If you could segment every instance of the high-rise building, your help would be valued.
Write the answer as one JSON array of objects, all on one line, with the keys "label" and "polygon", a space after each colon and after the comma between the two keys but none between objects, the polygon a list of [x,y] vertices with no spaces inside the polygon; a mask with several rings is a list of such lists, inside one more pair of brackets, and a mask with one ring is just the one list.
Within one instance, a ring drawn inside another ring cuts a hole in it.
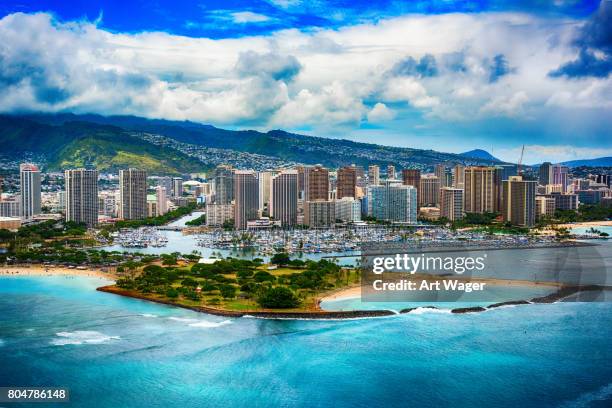
[{"label": "high-rise building", "polygon": [[271,184],[271,180],[274,174],[273,172],[266,171],[264,172],[259,172],[258,176],[259,190],[259,210],[262,215],[269,213],[269,204]]},{"label": "high-rise building", "polygon": [[386,171],[386,176],[388,180],[395,179],[396,175],[396,170],[394,165],[388,165]]},{"label": "high-rise building", "polygon": [[246,230],[247,222],[259,218],[258,214],[259,200],[259,185],[256,172],[249,170],[235,170],[233,173],[234,199],[235,203],[234,210],[234,216],[235,228],[239,230]]},{"label": "high-rise building", "polygon": [[388,182],[379,186],[371,186],[368,190],[368,206],[370,215],[380,220],[386,220],[394,222],[409,223],[416,223],[417,219],[417,191],[415,187],[392,182]]},{"label": "high-rise building", "polygon": [[535,207],[536,203],[535,199],[537,182],[523,180],[521,176],[510,176],[508,180],[503,180],[503,204],[502,213],[504,221],[518,226],[529,227],[533,226],[535,223],[536,208]]},{"label": "high-rise building", "polygon": [[344,222],[354,222],[361,221],[361,203],[359,200],[348,197],[346,197],[335,201],[335,219],[340,220]]},{"label": "high-rise building", "polygon": [[304,223],[311,228],[325,228],[333,226],[335,223],[335,201],[327,200],[322,200],[318,201],[307,201],[304,205]]},{"label": "high-rise building", "polygon": [[402,169],[402,181],[404,185],[411,185],[417,189],[417,201],[421,195],[420,188],[421,171],[417,169]]},{"label": "high-rise building", "polygon": [[174,177],[172,180],[172,193],[173,197],[182,197],[183,193],[183,182],[182,178],[178,177]]},{"label": "high-rise building", "polygon": [[37,166],[30,163],[25,163],[20,165],[20,188],[21,210],[21,217],[25,219],[30,219],[35,215],[40,214],[41,210],[41,175]]},{"label": "high-rise building", "polygon": [[8,217],[12,218],[21,217],[21,201],[19,196],[15,196],[13,197],[0,199],[0,217]]},{"label": "high-rise building", "polygon": [[155,190],[156,194],[156,202],[157,214],[158,216],[166,214],[168,212],[168,208],[167,201],[168,201],[165,187],[159,186],[157,186]]},{"label": "high-rise building", "polygon": [[569,168],[566,166],[560,164],[556,164],[552,166],[552,184],[557,184],[562,186],[562,191],[563,193],[567,192],[567,187],[569,184],[569,177],[568,179]]},{"label": "high-rise building", "polygon": [[319,165],[309,167],[304,168],[304,201],[329,200],[329,170]]},{"label": "high-rise building", "polygon": [[465,168],[462,164],[458,164],[454,166],[453,171],[453,187],[461,189],[465,188],[464,187],[464,174]]},{"label": "high-rise building", "polygon": [[451,221],[455,221],[461,219],[463,216],[463,196],[464,192],[462,189],[447,187],[443,187],[440,191],[440,217],[445,218]]},{"label": "high-rise building", "polygon": [[233,219],[235,215],[234,214],[234,204],[207,204],[206,209],[206,225],[210,227],[221,227],[224,223]]},{"label": "high-rise building", "polygon": [[351,166],[347,166],[339,169],[337,177],[337,191],[336,198],[340,199],[344,197],[355,197],[355,191],[357,180],[357,175],[356,168]]},{"label": "high-rise building", "polygon": [[378,185],[380,182],[380,169],[378,165],[370,165],[368,168],[368,181],[370,185]]},{"label": "high-rise building", "polygon": [[172,196],[173,194],[173,177],[164,176],[162,177],[158,177],[156,180],[156,186],[160,186],[165,188],[166,194],[168,196]]},{"label": "high-rise building", "polygon": [[510,177],[518,175],[518,166],[515,164],[501,164],[495,166],[501,169],[501,180],[508,180]]},{"label": "high-rise building", "polygon": [[84,223],[89,227],[93,227],[97,224],[98,218],[98,207],[99,203],[98,196],[98,170],[86,169],[65,170],[66,211],[66,221],[73,221],[77,223]]},{"label": "high-rise building", "polygon": [[437,164],[435,167],[435,173],[434,171],[435,176],[437,176],[440,182],[440,187],[447,187],[452,186],[452,173],[448,167],[442,164]]},{"label": "high-rise building", "polygon": [[298,174],[297,170],[284,170],[272,178],[270,204],[270,215],[276,220],[280,220],[283,227],[289,227],[297,225],[298,207]]},{"label": "high-rise building", "polygon": [[132,169],[119,171],[120,193],[120,208],[119,217],[126,220],[141,219],[147,218],[148,214],[147,203],[147,174],[145,170]]},{"label": "high-rise building", "polygon": [[440,191],[441,185],[439,177],[432,175],[423,175],[420,179],[420,184],[418,194],[418,200],[420,206],[437,206],[440,201]]},{"label": "high-rise building", "polygon": [[555,199],[551,197],[543,196],[536,195],[535,202],[536,200],[536,219],[548,218],[554,216],[555,212]]},{"label": "high-rise building", "polygon": [[475,213],[496,212],[500,209],[501,193],[501,170],[494,167],[478,166],[470,166],[465,168],[464,193],[464,211],[467,213]]},{"label": "high-rise building", "polygon": [[545,186],[549,184],[553,184],[552,179],[553,179],[552,170],[552,163],[548,162],[545,162],[540,165],[539,170],[539,184]]},{"label": "high-rise building", "polygon": [[230,204],[234,198],[234,180],[232,167],[228,165],[220,165],[215,170],[213,179],[214,183],[215,193],[214,203],[219,204]]}]

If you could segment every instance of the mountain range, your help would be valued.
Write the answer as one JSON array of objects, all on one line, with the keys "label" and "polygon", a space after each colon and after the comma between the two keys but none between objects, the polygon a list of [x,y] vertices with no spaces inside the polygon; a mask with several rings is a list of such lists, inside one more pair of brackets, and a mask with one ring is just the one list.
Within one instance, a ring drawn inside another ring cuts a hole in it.
[{"label": "mountain range", "polygon": [[430,171],[436,163],[457,164],[493,164],[499,161],[483,157],[468,157],[461,155],[420,149],[393,147],[336,139],[302,135],[276,130],[265,132],[250,130],[241,131],[221,129],[213,126],[184,121],[154,120],[131,116],[112,116],[63,114],[0,115],[0,144],[7,147],[0,155],[16,158],[30,154],[42,156],[49,171],[88,165],[94,166],[103,171],[112,171],[129,166],[140,167],[154,173],[176,174],[208,170],[219,162],[217,156],[238,157],[257,168],[257,162],[277,165],[301,163],[306,164],[320,164],[333,168],[351,164],[366,166],[373,163],[382,166],[392,164],[399,168],[414,167]]}]

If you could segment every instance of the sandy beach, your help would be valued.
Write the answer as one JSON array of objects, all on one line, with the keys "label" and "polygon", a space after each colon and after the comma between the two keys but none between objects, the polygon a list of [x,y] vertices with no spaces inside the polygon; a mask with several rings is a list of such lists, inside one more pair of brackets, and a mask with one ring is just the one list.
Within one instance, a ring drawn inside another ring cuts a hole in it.
[{"label": "sandy beach", "polygon": [[33,265],[31,266],[20,266],[0,267],[0,277],[5,276],[80,276],[104,278],[111,280],[115,280],[118,278],[112,272],[104,272],[99,270],[89,269],[74,269],[62,267],[48,267],[40,265]]},{"label": "sandy beach", "polygon": [[572,228],[585,228],[601,226],[612,226],[612,221],[593,221],[591,222],[579,222],[575,223],[561,224],[557,225],[557,227]]}]

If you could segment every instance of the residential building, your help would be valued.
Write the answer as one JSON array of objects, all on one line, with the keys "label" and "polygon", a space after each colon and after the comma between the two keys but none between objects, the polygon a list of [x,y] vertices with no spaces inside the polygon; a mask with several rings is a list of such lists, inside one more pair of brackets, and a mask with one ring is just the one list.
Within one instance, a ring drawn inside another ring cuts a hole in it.
[{"label": "residential building", "polygon": [[327,228],[333,226],[335,222],[335,201],[327,200],[320,200],[318,201],[307,201],[304,205],[304,224],[308,225],[311,228]]},{"label": "residential building", "polygon": [[297,170],[284,170],[272,178],[270,201],[270,214],[273,219],[281,221],[283,227],[291,227],[297,225],[298,207],[298,174]]},{"label": "residential building", "polygon": [[350,197],[355,198],[355,190],[357,182],[357,172],[355,167],[351,166],[347,166],[339,169],[337,177],[337,199],[340,199],[344,197]]},{"label": "residential building", "polygon": [[418,192],[418,200],[420,206],[436,206],[439,204],[441,183],[439,177],[432,175],[423,175],[420,179],[420,184]]},{"label": "residential building", "polygon": [[523,180],[522,176],[510,176],[508,180],[503,180],[503,204],[502,213],[504,221],[516,225],[526,227],[531,227],[535,224],[536,212],[535,204],[536,188],[537,182]]},{"label": "residential building", "polygon": [[119,171],[119,178],[120,206],[119,217],[126,220],[142,219],[147,218],[148,214],[147,201],[147,174],[145,170],[131,168]]},{"label": "residential building", "polygon": [[30,219],[41,213],[41,174],[38,167],[36,165],[29,163],[20,164],[20,183],[21,217],[24,219]]},{"label": "residential building", "polygon": [[99,203],[98,196],[98,174],[97,170],[89,169],[74,169],[65,171],[66,210],[66,221],[72,221],[78,223],[83,223],[89,227],[93,227],[97,225],[98,217],[98,207]]},{"label": "residential building", "polygon": [[440,189],[440,217],[448,219],[450,221],[455,221],[460,219],[463,217],[464,193],[463,189],[448,187],[444,187]]},{"label": "residential building", "polygon": [[259,204],[259,185],[256,172],[250,170],[235,170],[233,173],[234,199],[235,203],[234,210],[234,216],[235,228],[239,230],[246,230],[247,221],[254,220],[259,218],[258,210]]}]

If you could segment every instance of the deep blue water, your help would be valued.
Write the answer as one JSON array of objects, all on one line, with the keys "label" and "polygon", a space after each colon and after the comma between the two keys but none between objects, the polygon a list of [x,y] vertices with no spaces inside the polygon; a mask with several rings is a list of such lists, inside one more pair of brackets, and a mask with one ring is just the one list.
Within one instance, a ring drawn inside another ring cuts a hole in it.
[{"label": "deep blue water", "polygon": [[[71,389],[71,403],[56,406],[93,407],[203,407],[212,406],[287,407],[291,406],[368,407],[419,406],[430,407],[497,407],[610,406],[612,399],[612,303],[575,303],[517,306],[467,316],[444,313],[409,314],[385,318],[344,321],[277,321],[248,318],[226,319],[93,291],[104,282],[91,278],[39,277],[0,278],[0,386],[65,386]],[[32,403],[35,408],[49,405]]]}]

